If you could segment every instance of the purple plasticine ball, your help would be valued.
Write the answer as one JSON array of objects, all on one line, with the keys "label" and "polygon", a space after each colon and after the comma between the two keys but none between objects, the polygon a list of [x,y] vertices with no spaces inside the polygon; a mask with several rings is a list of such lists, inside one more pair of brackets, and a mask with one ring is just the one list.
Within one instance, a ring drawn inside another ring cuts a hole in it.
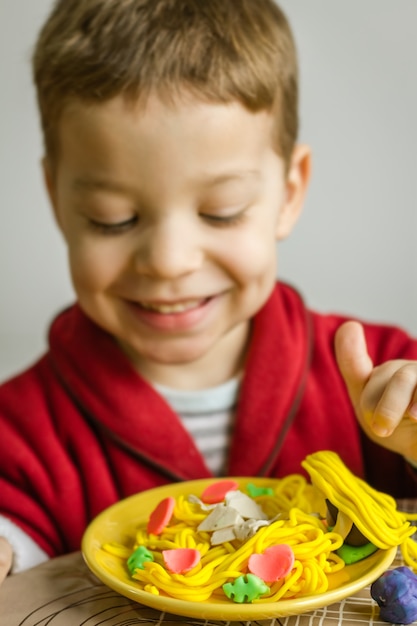
[{"label": "purple plasticine ball", "polygon": [[377,602],[380,608],[380,616],[382,620],[398,624],[410,624],[417,619],[417,577],[408,567],[402,566],[386,572],[372,584],[370,590],[372,598]]}]

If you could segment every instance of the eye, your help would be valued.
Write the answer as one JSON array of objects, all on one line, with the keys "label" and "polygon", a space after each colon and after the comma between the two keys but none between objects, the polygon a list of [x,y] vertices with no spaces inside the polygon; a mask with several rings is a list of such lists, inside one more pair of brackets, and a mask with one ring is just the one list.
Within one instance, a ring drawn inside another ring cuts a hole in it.
[{"label": "eye", "polygon": [[200,216],[205,220],[215,226],[222,227],[232,226],[238,224],[244,220],[245,216],[245,209],[231,215],[222,215],[206,213],[201,213]]},{"label": "eye", "polygon": [[97,232],[107,235],[114,235],[121,234],[132,229],[136,225],[138,220],[138,216],[133,216],[133,217],[118,223],[110,223],[100,222],[96,220],[89,219],[89,224],[92,229]]}]

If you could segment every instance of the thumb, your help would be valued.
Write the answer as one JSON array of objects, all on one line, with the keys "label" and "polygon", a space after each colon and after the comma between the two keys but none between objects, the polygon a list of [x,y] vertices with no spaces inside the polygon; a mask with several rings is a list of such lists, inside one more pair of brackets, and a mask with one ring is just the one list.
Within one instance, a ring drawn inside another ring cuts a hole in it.
[{"label": "thumb", "polygon": [[363,326],[358,322],[350,321],[345,323],[337,330],[335,338],[335,349],[337,364],[346,384],[353,405],[358,409],[362,392],[373,370],[373,363],[368,353]]}]

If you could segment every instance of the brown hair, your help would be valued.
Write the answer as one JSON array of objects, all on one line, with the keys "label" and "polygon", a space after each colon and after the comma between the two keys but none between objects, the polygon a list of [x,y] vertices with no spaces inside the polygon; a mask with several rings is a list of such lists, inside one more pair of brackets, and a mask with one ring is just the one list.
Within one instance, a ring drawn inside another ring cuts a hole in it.
[{"label": "brown hair", "polygon": [[272,110],[277,111],[277,150],[288,164],[296,140],[298,127],[298,108],[297,65],[294,41],[286,18],[273,0],[57,0],[51,13],[40,33],[33,56],[33,69],[47,154],[52,158],[57,156],[57,126],[64,106],[74,99],[89,103],[101,103],[121,94],[131,101],[143,100],[151,92],[157,92],[160,97],[170,99],[185,89],[200,98],[213,102],[239,102],[251,111]]}]

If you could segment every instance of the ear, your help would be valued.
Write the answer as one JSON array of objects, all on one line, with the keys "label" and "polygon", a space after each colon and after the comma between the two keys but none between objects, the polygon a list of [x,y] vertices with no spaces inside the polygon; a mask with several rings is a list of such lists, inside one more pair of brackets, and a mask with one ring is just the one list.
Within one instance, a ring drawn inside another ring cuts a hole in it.
[{"label": "ear", "polygon": [[286,189],[283,203],[281,207],[277,225],[276,236],[276,240],[283,240],[290,234],[298,219],[302,210],[311,172],[311,151],[308,145],[297,145],[294,149],[285,183]]},{"label": "ear", "polygon": [[61,226],[58,212],[57,203],[56,184],[55,173],[52,165],[48,157],[44,156],[42,160],[42,166],[44,182],[45,186],[57,225],[61,230]]}]

